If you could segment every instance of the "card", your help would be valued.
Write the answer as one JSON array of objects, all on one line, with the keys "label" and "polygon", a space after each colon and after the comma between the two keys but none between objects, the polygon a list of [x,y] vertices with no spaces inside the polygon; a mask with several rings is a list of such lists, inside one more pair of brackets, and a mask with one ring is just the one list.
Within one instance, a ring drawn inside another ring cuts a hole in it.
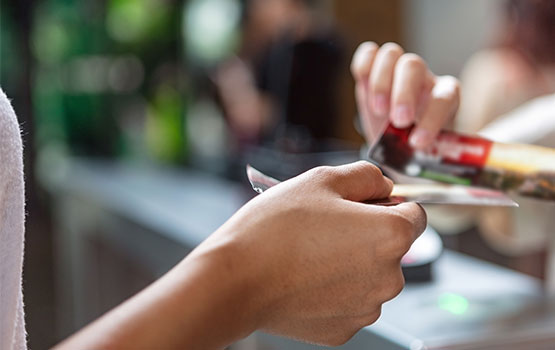
[{"label": "card", "polygon": [[[498,206],[515,207],[519,205],[502,192],[487,189],[457,185],[441,184],[395,184],[390,197],[382,199],[367,201],[368,204],[381,205],[386,206],[399,204],[405,202],[413,202],[423,204],[440,204],[463,205],[488,206]],[[256,192],[261,193],[274,186],[280,183],[280,181],[266,175],[257,170],[251,166],[247,164],[247,175],[252,187]]]},{"label": "card", "polygon": [[249,165],[247,165],[246,168],[247,176],[252,187],[254,191],[258,193],[262,193],[271,187],[280,183],[280,181],[266,175]]},{"label": "card", "polygon": [[555,200],[555,149],[530,145],[497,143],[480,137],[464,135],[446,131],[441,132],[436,141],[428,150],[420,151],[413,149],[409,144],[408,140],[412,128],[404,129],[398,129],[389,125],[380,139],[370,150],[369,158],[388,169],[392,169],[400,173],[413,177],[419,177],[441,182],[470,186],[475,186],[493,189],[525,196],[548,200]]}]

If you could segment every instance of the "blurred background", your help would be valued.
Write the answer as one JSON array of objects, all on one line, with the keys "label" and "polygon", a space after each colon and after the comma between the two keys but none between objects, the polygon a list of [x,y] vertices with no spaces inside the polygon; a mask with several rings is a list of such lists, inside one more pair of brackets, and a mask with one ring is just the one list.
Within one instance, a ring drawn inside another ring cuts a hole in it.
[{"label": "blurred background", "polygon": [[[473,124],[462,124],[461,129],[473,132],[525,101],[553,91],[553,52],[543,49],[553,36],[553,7],[544,1],[529,1],[540,8],[520,8],[528,1],[484,0],[347,0],[5,0],[1,1],[0,85],[13,102],[24,136],[28,208],[24,287],[30,348],[48,348],[148,284],[178,261],[252,196],[243,170],[247,162],[281,180],[320,164],[336,164],[358,159],[364,141],[359,134],[349,63],[356,46],[362,41],[395,42],[423,57],[435,73],[463,76],[463,91],[476,98],[460,111],[480,119]],[[445,246],[543,280],[549,248],[539,237],[521,249],[507,248],[502,238],[482,232],[479,220],[467,220],[437,224]],[[538,14],[543,14],[544,27],[534,28]],[[531,36],[520,37],[524,27]],[[501,103],[509,96],[513,105]],[[538,76],[547,83],[538,87]]]}]

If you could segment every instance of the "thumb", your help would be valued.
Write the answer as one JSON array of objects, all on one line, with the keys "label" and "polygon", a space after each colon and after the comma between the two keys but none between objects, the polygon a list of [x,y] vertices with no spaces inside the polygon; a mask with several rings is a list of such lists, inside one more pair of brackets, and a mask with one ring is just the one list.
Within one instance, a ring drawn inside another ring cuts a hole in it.
[{"label": "thumb", "polygon": [[384,177],[380,169],[367,161],[359,161],[357,162],[332,168],[331,175],[329,179],[330,186],[343,198],[348,200],[360,202],[373,199],[378,199],[387,198],[391,193],[393,186],[393,182],[389,179]]}]

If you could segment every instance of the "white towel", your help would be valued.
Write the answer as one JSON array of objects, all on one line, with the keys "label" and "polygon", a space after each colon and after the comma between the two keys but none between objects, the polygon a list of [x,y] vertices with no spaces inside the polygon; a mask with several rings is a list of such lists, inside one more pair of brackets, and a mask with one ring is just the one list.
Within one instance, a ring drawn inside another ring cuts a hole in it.
[{"label": "white towel", "polygon": [[24,190],[22,144],[19,126],[13,109],[4,92],[0,88],[0,350],[22,350],[27,349],[23,307],[22,278],[24,238]]}]

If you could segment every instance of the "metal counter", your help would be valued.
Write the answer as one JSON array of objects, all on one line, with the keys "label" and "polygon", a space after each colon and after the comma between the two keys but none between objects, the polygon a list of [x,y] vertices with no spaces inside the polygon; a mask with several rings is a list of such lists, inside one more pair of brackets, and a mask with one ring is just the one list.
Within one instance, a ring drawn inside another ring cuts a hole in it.
[{"label": "metal counter", "polygon": [[[193,171],[155,168],[151,166],[69,159],[54,166],[40,178],[55,202],[58,291],[58,299],[63,310],[57,318],[61,335],[69,334],[134,293],[170,268],[231,216],[247,199],[246,189],[238,184]],[[362,330],[341,349],[459,349],[555,349],[555,309],[543,296],[540,282],[533,278],[447,250],[433,267],[434,282],[408,285],[396,299],[384,305],[382,316],[377,323]],[[256,332],[246,343],[235,345],[234,349],[318,349],[322,348]]]}]

